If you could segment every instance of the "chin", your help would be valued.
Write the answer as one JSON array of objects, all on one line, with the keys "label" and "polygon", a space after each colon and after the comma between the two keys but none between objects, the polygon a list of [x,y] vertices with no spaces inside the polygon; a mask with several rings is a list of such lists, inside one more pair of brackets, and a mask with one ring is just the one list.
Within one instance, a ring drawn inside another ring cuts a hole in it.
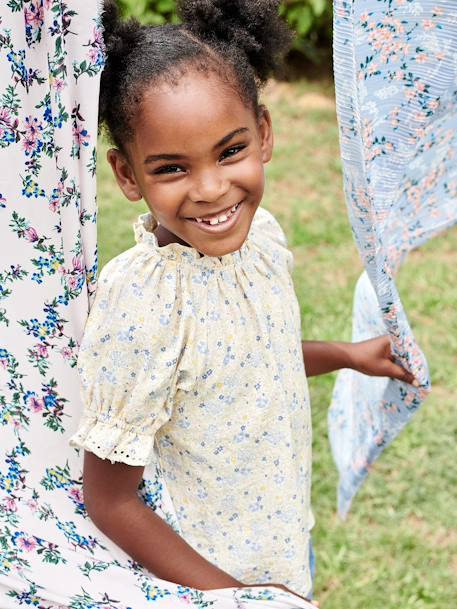
[{"label": "chin", "polygon": [[239,247],[233,247],[229,248],[225,247],[221,247],[207,248],[209,247],[202,248],[198,248],[198,251],[202,254],[209,257],[221,257],[235,252],[239,250],[241,246]]},{"label": "chin", "polygon": [[233,238],[220,241],[222,242],[211,244],[205,243],[201,248],[197,248],[199,252],[207,256],[212,257],[219,257],[227,255],[236,252],[240,250],[246,240],[246,236],[243,238]]}]

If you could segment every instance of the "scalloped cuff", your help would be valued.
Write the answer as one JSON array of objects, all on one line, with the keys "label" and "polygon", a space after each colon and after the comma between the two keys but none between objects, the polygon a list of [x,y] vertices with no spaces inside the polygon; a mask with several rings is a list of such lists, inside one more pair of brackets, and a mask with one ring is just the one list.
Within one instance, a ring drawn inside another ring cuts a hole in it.
[{"label": "scalloped cuff", "polygon": [[154,435],[141,434],[126,427],[120,427],[116,425],[103,423],[95,417],[84,417],[77,431],[70,439],[70,446],[77,448],[81,448],[90,452],[102,459],[109,459],[112,463],[119,462],[134,466],[146,466],[154,460]]}]

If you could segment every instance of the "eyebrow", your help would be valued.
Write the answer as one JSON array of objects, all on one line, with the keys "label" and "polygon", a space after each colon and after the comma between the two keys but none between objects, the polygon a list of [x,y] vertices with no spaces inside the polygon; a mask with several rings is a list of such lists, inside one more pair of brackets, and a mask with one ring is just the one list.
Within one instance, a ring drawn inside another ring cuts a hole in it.
[{"label": "eyebrow", "polygon": [[224,146],[230,142],[234,137],[242,133],[248,132],[250,130],[249,129],[245,127],[234,130],[230,133],[220,140],[214,147],[214,149],[216,149]]},{"label": "eyebrow", "polygon": [[[150,155],[145,159],[144,164],[147,164],[159,161],[173,161],[182,160],[186,158],[186,156],[181,154],[168,154],[163,153],[156,155]],[[236,136],[249,131],[249,129],[245,127],[235,130],[223,137],[213,148],[215,150],[224,146],[227,144]]]}]

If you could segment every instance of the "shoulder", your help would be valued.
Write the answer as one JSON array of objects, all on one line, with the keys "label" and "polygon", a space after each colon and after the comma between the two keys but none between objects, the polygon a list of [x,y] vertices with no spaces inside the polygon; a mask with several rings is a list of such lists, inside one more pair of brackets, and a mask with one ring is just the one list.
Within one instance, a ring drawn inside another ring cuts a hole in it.
[{"label": "shoulder", "polygon": [[118,255],[107,262],[100,272],[97,284],[98,289],[104,286],[116,286],[116,284],[124,285],[128,282],[135,276],[141,275],[143,270],[151,265],[157,264],[158,260],[151,256],[151,252],[145,250],[137,245],[136,245]]},{"label": "shoulder", "polygon": [[272,214],[264,208],[259,207],[252,222],[250,234],[250,241],[261,255],[269,259],[273,263],[276,268],[281,268],[291,273],[294,265],[292,252],[289,250],[287,239],[283,230],[278,222]]},{"label": "shoulder", "polygon": [[167,346],[166,353],[175,348],[179,351],[178,338],[180,334],[181,318],[179,313],[180,300],[177,296],[178,281],[173,271],[173,266],[165,264],[161,258],[153,255],[138,245],[116,257],[106,264],[100,273],[95,298],[86,324],[79,354],[78,363],[80,370],[93,366],[93,360],[101,357],[111,360],[115,356],[124,363],[124,358],[130,362],[143,354],[145,358],[162,347]]},{"label": "shoulder", "polygon": [[287,249],[288,247],[287,239],[283,230],[276,218],[266,209],[262,207],[259,207],[254,217],[251,228],[251,238],[257,241],[270,241],[276,243],[277,245]]},{"label": "shoulder", "polygon": [[148,296],[162,288],[166,290],[166,286],[162,286],[163,282],[170,285],[170,281],[165,281],[165,277],[170,278],[171,266],[164,263],[164,260],[151,249],[144,248],[140,245],[136,245],[109,261],[100,272],[97,284],[97,295],[111,293],[121,293],[125,296],[134,290],[137,297],[147,294]]},{"label": "shoulder", "polygon": [[175,302],[178,283],[173,265],[167,265],[160,256],[155,255],[154,251],[137,245],[115,257],[104,266],[99,275],[94,302],[91,308],[88,327],[93,327],[94,321],[98,324],[108,324],[112,326],[119,323],[124,325],[129,322],[133,323],[135,319],[148,320],[147,325],[159,324],[161,319],[173,312],[175,307],[169,304]]}]

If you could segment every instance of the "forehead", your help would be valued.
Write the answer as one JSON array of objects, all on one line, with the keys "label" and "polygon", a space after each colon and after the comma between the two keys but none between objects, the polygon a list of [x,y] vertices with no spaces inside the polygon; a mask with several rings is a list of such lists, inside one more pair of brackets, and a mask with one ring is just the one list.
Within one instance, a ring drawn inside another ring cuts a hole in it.
[{"label": "forehead", "polygon": [[215,76],[191,73],[181,77],[177,84],[166,84],[152,85],[145,93],[135,123],[135,144],[141,148],[163,146],[169,149],[182,149],[198,141],[203,146],[207,143],[212,146],[231,131],[245,127],[251,130],[256,130],[256,120],[254,111],[243,102],[235,90]]}]

